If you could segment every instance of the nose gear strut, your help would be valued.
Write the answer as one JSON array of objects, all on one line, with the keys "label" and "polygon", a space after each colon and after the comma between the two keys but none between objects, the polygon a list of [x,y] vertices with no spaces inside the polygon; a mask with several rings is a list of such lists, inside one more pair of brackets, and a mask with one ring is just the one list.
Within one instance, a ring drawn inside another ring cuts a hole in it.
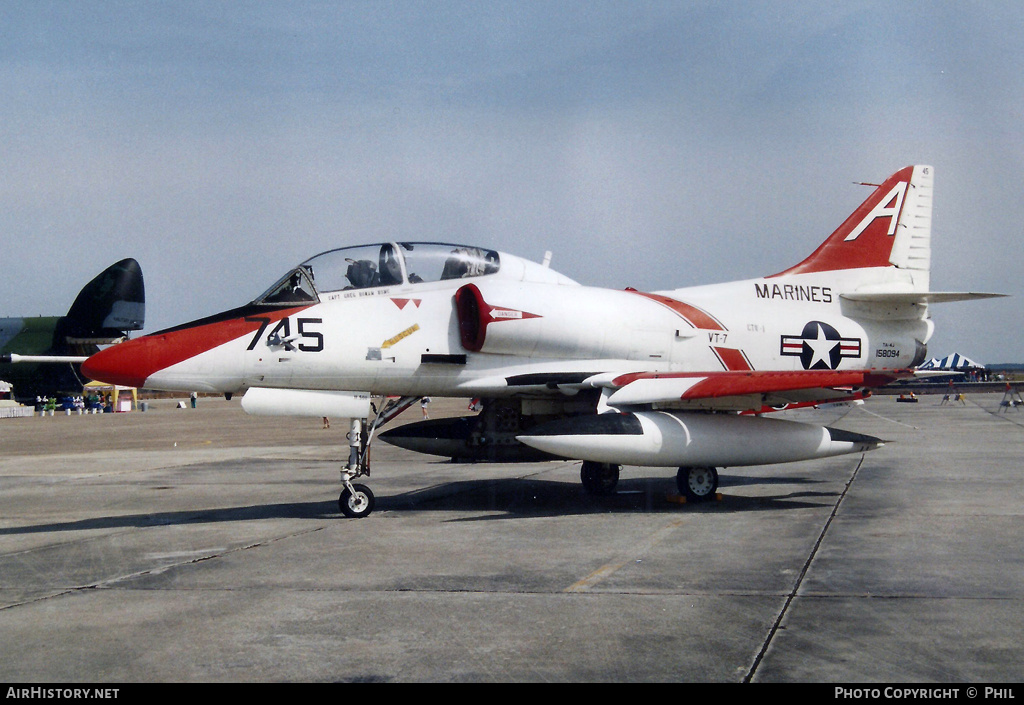
[{"label": "nose gear strut", "polygon": [[396,417],[417,401],[419,397],[407,396],[396,399],[389,399],[378,412],[372,405],[375,415],[368,428],[365,419],[351,419],[348,436],[349,442],[349,453],[348,464],[341,469],[341,482],[344,487],[338,501],[340,511],[346,516],[353,518],[359,518],[367,516],[373,511],[375,500],[373,493],[366,485],[351,482],[362,476],[370,477],[370,445],[378,428]]}]

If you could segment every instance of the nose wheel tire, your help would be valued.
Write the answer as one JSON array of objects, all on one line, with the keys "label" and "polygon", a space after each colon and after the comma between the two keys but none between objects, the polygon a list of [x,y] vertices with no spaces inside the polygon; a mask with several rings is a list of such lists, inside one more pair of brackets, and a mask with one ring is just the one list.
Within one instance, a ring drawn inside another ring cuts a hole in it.
[{"label": "nose wheel tire", "polygon": [[373,511],[375,500],[374,496],[370,489],[366,486],[361,484],[352,484],[350,490],[347,486],[342,492],[338,501],[341,512],[346,516],[352,518],[359,518],[367,516]]},{"label": "nose wheel tire", "polygon": [[690,501],[697,502],[705,501],[715,497],[718,485],[718,473],[714,467],[679,467],[676,480],[679,492]]}]

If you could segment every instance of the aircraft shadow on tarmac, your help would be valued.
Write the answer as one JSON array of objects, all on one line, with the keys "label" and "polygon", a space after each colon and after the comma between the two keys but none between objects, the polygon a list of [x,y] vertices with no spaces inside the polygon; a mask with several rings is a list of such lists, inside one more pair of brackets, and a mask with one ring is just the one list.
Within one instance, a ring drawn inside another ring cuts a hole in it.
[{"label": "aircraft shadow on tarmac", "polygon": [[[615,494],[598,497],[587,495],[577,483],[516,478],[456,481],[412,492],[377,496],[377,511],[404,512],[476,512],[485,514],[455,518],[451,521],[473,521],[629,512],[654,513],[771,511],[831,506],[838,496],[837,492],[808,490],[753,497],[731,494],[729,487],[776,484],[818,484],[818,480],[790,477],[754,478],[723,475],[720,490],[723,497],[720,501],[684,504],[671,500],[676,494],[673,480],[662,478],[634,478],[622,480]],[[250,521],[265,519],[341,519],[336,500],[310,502],[279,503],[86,518],[72,521],[0,528],[0,535],[12,535]]]},{"label": "aircraft shadow on tarmac", "polygon": [[249,521],[264,519],[295,519],[326,518],[340,515],[336,500],[335,501],[285,503],[177,511],[87,518],[74,521],[32,525],[28,526],[0,528],[0,535],[12,535],[72,531],[82,531],[102,529],[145,528],[160,526]]},{"label": "aircraft shadow on tarmac", "polygon": [[510,478],[500,480],[455,482],[420,492],[378,499],[378,510],[405,511],[409,510],[432,511],[480,512],[486,514],[456,518],[452,521],[472,521],[611,513],[733,512],[748,511],[787,510],[834,504],[837,493],[808,491],[753,497],[731,494],[728,489],[733,486],[775,483],[804,484],[817,482],[803,478],[774,478],[767,480],[737,477],[738,483],[723,475],[720,488],[721,500],[701,503],[680,503],[673,478],[633,478],[621,480],[616,491],[608,496],[592,496],[585,493],[577,483],[572,483]]}]

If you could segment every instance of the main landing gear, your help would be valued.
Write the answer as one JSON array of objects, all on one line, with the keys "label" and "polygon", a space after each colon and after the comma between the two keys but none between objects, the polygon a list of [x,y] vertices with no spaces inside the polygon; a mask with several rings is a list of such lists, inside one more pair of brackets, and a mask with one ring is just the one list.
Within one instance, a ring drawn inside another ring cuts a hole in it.
[{"label": "main landing gear", "polygon": [[343,488],[338,501],[340,511],[346,516],[352,518],[360,518],[368,516],[373,510],[375,505],[375,497],[367,485],[352,483],[357,478],[370,475],[370,445],[377,428],[395,417],[414,403],[419,397],[402,397],[387,402],[376,415],[368,429],[363,419],[351,419],[348,436],[350,449],[348,464],[341,469],[341,481]]},{"label": "main landing gear", "polygon": [[[718,473],[715,467],[680,467],[677,472],[676,481],[679,493],[691,502],[700,502],[715,498],[718,486]],[[606,496],[614,493],[620,474],[620,466],[615,464],[583,461],[580,472],[581,481],[586,492],[594,496]]]},{"label": "main landing gear", "polygon": [[679,467],[676,479],[678,490],[688,501],[699,502],[714,498],[718,487],[718,473],[715,467]]},{"label": "main landing gear", "polygon": [[584,461],[581,467],[581,481],[586,492],[594,496],[606,496],[613,493],[619,480],[620,466],[615,464]]}]

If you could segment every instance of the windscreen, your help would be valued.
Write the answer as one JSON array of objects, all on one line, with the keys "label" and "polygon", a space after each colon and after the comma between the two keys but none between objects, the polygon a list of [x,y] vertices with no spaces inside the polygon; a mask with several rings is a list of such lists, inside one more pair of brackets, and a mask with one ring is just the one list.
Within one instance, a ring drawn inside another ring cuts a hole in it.
[{"label": "windscreen", "polygon": [[300,304],[318,301],[316,291],[310,280],[310,273],[304,266],[300,266],[281,279],[256,300],[255,303],[272,304]]}]

